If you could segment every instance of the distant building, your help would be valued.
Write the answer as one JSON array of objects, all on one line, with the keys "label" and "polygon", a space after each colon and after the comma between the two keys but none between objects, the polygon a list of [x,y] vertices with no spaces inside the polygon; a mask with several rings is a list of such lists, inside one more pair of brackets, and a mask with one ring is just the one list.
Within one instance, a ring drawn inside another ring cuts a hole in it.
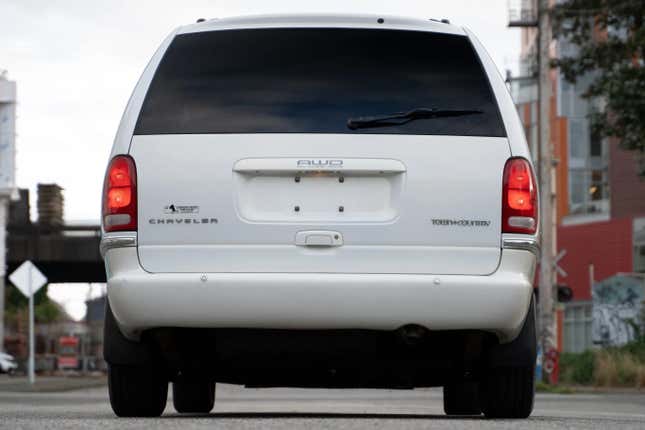
[{"label": "distant building", "polygon": [[94,369],[99,370],[105,370],[106,366],[103,357],[103,331],[105,312],[105,308],[107,300],[107,296],[103,296],[92,299],[86,301],[87,309],[85,319],[88,332],[85,354],[92,358],[90,359],[94,364]]},{"label": "distant building", "polygon": [[[616,140],[599,138],[591,132],[588,114],[597,106],[582,97],[593,76],[581,76],[575,84],[568,83],[558,71],[553,70],[547,83],[551,88],[551,138],[549,143],[558,162],[555,179],[557,222],[557,248],[563,255],[558,264],[568,275],[558,277],[558,284],[567,284],[574,291],[574,301],[567,305],[560,319],[560,345],[564,351],[580,351],[592,347],[592,285],[618,273],[645,272],[645,179],[638,177],[638,167],[634,152],[623,151]],[[539,163],[537,83],[537,0],[510,0],[509,5],[509,26],[521,28],[521,46],[519,76],[509,76],[508,81],[522,121],[534,161]],[[551,57],[575,53],[575,47],[561,40],[554,40],[550,47]]]},{"label": "distant building", "polygon": [[16,112],[16,83],[7,79],[7,72],[0,69],[0,351],[4,350],[4,307],[6,267],[6,228],[8,220],[8,212],[9,200],[18,198],[15,187],[15,142],[16,132],[15,128]]},{"label": "distant building", "polygon": [[8,79],[6,71],[0,70],[0,194],[10,194],[14,191],[15,185],[15,140],[16,132],[15,128],[16,110],[16,83]]},{"label": "distant building", "polygon": [[103,296],[87,300],[86,303],[87,309],[85,318],[85,322],[90,325],[96,323],[103,324],[104,319],[105,315],[105,308],[107,300],[106,296]]}]

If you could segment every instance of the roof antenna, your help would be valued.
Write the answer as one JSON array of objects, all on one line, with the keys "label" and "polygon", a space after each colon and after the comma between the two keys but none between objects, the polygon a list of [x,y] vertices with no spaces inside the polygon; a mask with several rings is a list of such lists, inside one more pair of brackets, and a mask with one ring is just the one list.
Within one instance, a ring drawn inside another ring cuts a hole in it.
[{"label": "roof antenna", "polygon": [[205,20],[204,18],[200,18],[195,22],[200,23],[201,23],[205,21]]}]

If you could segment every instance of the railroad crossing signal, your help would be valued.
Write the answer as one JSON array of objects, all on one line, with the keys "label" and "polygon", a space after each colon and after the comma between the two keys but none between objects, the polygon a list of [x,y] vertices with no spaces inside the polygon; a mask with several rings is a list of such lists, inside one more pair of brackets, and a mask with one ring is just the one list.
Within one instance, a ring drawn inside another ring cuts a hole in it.
[{"label": "railroad crossing signal", "polygon": [[29,299],[29,353],[28,368],[29,380],[32,385],[35,381],[35,352],[34,329],[34,294],[47,283],[47,279],[30,260],[25,262],[9,276],[9,280]]},{"label": "railroad crossing signal", "polygon": [[559,275],[563,277],[567,277],[568,275],[566,271],[561,267],[558,264],[563,257],[567,255],[567,250],[563,249],[556,255],[553,261],[553,265],[554,269]]}]

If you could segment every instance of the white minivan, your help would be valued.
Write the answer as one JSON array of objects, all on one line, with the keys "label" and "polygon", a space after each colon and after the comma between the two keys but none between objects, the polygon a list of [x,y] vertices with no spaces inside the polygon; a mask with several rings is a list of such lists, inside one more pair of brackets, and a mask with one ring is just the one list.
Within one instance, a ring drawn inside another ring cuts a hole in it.
[{"label": "white minivan", "polygon": [[442,386],[446,414],[526,418],[533,408],[536,343],[533,285],[539,234],[537,188],[526,140],[512,100],[492,60],[470,31],[443,21],[362,15],[279,15],[211,20],[177,28],[162,44],[143,73],[128,104],[115,139],[104,185],[101,248],[108,278],[104,355],[108,364],[111,407],[118,416],[158,416],[165,408],[169,381],[173,383],[173,403],[178,412],[207,413],[213,408],[216,382],[258,387],[412,388]]}]

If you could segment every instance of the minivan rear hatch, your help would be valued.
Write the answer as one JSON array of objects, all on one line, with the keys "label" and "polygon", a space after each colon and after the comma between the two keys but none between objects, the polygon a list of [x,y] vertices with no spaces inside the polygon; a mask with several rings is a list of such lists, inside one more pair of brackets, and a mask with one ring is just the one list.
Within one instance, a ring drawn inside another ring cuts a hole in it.
[{"label": "minivan rear hatch", "polygon": [[[500,260],[502,172],[510,151],[502,121],[486,76],[467,37],[421,31],[334,28],[269,28],[213,31],[178,35],[164,56],[147,93],[129,150],[136,163],[138,182],[138,249],[141,265],[150,272],[339,273],[454,274],[484,275],[494,272]],[[415,110],[464,113],[405,118],[405,113]],[[347,127],[353,121],[361,127]]]}]

